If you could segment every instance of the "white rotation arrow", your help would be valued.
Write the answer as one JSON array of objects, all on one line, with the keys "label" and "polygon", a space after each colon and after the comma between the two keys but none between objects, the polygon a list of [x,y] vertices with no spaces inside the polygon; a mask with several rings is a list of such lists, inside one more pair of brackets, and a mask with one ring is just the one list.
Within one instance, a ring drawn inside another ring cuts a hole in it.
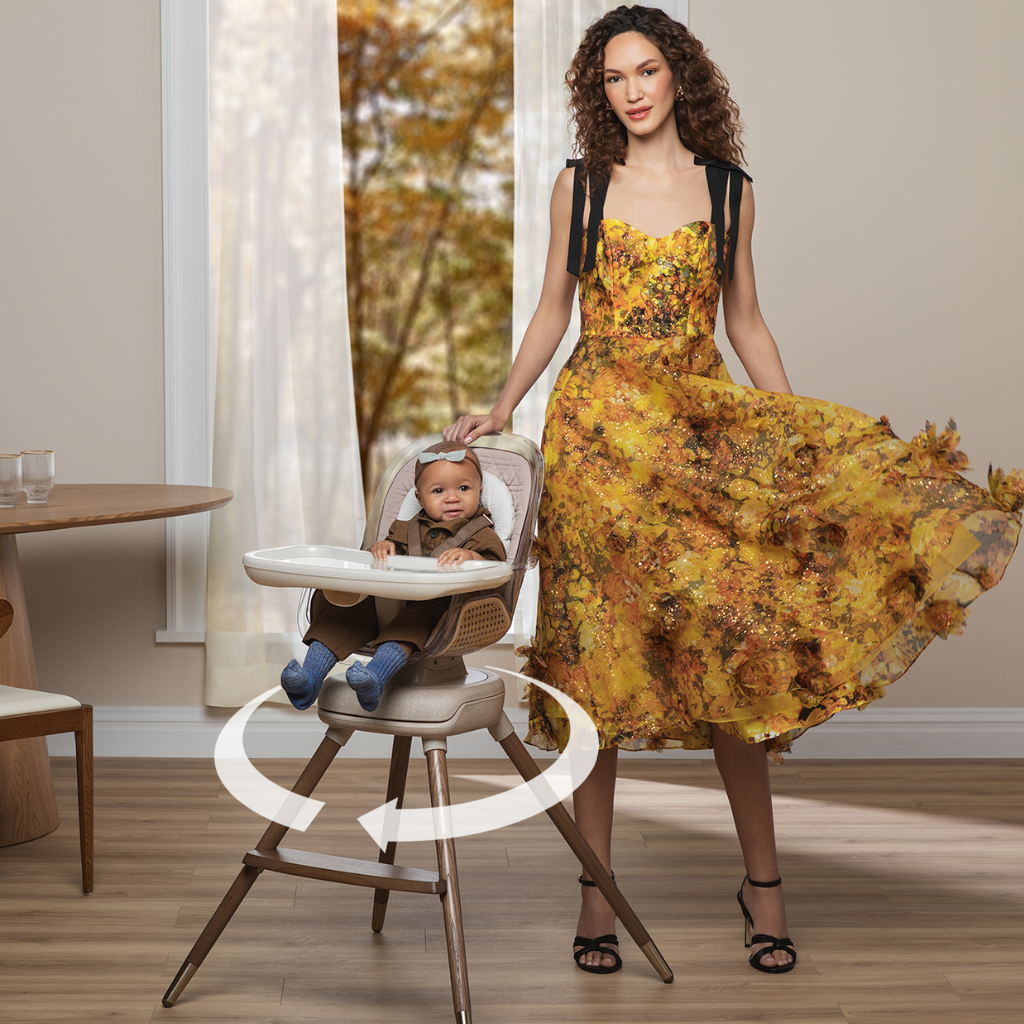
[{"label": "white rotation arrow", "polygon": [[538,776],[507,791],[484,798],[441,808],[398,809],[396,799],[381,805],[356,819],[383,851],[390,842],[414,842],[469,835],[498,829],[531,817],[569,796],[588,776],[596,763],[599,741],[596,728],[591,718],[575,701],[554,688],[518,673],[492,669],[494,671],[515,676],[553,696],[566,711],[570,723],[571,733],[568,745],[552,766]]},{"label": "white rotation arrow", "polygon": [[325,804],[321,801],[297,795],[272,782],[259,772],[245,754],[243,739],[245,725],[260,704],[280,688],[275,686],[249,702],[228,720],[218,736],[214,754],[217,773],[228,792],[244,805],[263,817],[287,827],[305,831]]}]

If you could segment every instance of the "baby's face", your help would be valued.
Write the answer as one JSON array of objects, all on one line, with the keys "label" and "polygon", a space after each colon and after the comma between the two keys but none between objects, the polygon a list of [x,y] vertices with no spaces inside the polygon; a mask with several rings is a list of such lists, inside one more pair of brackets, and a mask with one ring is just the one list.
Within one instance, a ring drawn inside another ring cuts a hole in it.
[{"label": "baby's face", "polygon": [[415,496],[430,518],[436,521],[451,520],[473,516],[479,507],[482,484],[476,468],[469,460],[454,463],[444,460],[429,463],[421,473]]}]

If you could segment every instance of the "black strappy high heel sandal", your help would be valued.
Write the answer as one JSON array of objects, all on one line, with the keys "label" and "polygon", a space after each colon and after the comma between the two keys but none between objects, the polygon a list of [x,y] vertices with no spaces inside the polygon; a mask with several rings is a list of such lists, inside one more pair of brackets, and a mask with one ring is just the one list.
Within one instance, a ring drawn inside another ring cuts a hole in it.
[{"label": "black strappy high heel sandal", "polygon": [[[573,956],[577,966],[585,972],[599,974],[609,974],[617,972],[621,969],[623,962],[619,954],[614,950],[608,948],[603,944],[618,945],[618,940],[616,934],[608,934],[592,939],[576,935],[573,941],[573,947],[582,946],[578,950],[574,948]],[[608,967],[597,965],[587,965],[581,962],[581,958],[594,951],[599,952],[614,959],[615,965]],[[591,880],[584,880],[581,873],[577,879],[582,886],[596,887],[596,883]],[[613,871],[611,877],[613,881],[615,876]]]},{"label": "black strappy high heel sandal", "polygon": [[[743,899],[742,890],[744,881],[758,888],[773,888],[782,884],[781,874],[776,880],[769,882],[754,881],[747,873],[737,894],[737,898],[745,919],[745,948],[750,948],[753,943],[771,943],[749,956],[750,965],[758,971],[775,974],[788,972],[795,967],[797,956],[791,940],[787,938],[779,938],[765,934],[751,934],[753,930],[753,922],[752,917]],[[785,951],[793,957],[787,964],[767,966],[762,963],[763,957],[777,951]]]}]

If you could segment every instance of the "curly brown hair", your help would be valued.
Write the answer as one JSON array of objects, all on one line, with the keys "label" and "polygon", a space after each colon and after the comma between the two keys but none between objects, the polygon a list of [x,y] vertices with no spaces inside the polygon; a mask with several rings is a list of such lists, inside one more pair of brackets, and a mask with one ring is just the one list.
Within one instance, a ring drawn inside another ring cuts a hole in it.
[{"label": "curly brown hair", "polygon": [[605,14],[588,28],[564,78],[570,92],[568,105],[575,128],[577,150],[583,161],[583,169],[601,184],[609,178],[613,164],[624,162],[628,139],[627,129],[608,105],[603,81],[604,51],[609,40],[622,33],[637,32],[654,44],[666,59],[684,98],[675,100],[675,115],[680,141],[697,156],[743,163],[742,126],[738,105],[729,97],[728,82],[718,67],[710,60],[703,45],[686,27],[657,8],[623,5]]}]

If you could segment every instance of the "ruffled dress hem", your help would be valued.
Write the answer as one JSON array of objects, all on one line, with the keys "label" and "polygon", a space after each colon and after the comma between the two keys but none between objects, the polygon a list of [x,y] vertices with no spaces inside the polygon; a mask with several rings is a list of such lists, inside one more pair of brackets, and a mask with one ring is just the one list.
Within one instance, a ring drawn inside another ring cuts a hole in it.
[{"label": "ruffled dress hem", "polygon": [[[902,676],[934,638],[962,634],[972,601],[999,582],[1018,543],[1020,511],[1024,503],[1024,478],[1020,473],[989,469],[990,510],[976,512],[957,525],[948,546],[931,554],[927,587],[909,578],[905,588],[919,587],[913,603],[902,619],[854,669],[846,681],[817,696],[792,679],[789,692],[758,698],[756,707],[745,712],[739,705],[715,718],[684,720],[669,728],[653,724],[651,733],[615,728],[616,716],[597,723],[602,748],[617,747],[624,750],[713,749],[712,724],[749,743],[765,742],[768,753],[775,757],[791,750],[793,742],[808,729],[824,723],[843,710],[862,709],[885,695],[887,687]],[[535,688],[530,695],[530,723],[525,742],[543,750],[564,750],[569,740],[569,721],[556,701]],[[930,423],[917,439],[963,469],[968,462],[956,448],[955,424],[937,438]],[[521,673],[544,681],[547,666],[535,644],[516,651],[528,660]]]}]

